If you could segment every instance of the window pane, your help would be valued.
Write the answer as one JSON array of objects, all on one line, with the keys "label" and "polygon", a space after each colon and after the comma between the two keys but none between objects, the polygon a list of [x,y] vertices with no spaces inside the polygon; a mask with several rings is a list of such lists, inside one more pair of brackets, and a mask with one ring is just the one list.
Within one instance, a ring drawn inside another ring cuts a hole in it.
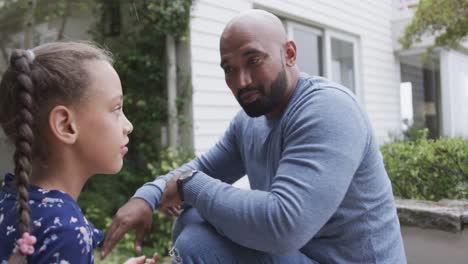
[{"label": "window pane", "polygon": [[355,73],[354,64],[353,43],[333,38],[331,40],[331,46],[332,66],[331,64],[332,72],[332,80],[341,84],[345,86],[354,92],[355,90]]},{"label": "window pane", "polygon": [[301,71],[307,73],[311,75],[322,75],[322,37],[311,31],[302,28],[294,27],[293,30],[294,41],[295,41],[297,48],[297,63]]},{"label": "window pane", "polygon": [[411,82],[412,90],[413,120],[414,127],[419,128],[428,128],[430,138],[437,138],[440,134],[441,121],[440,110],[440,63],[438,58],[432,58],[424,62],[420,59],[419,55],[413,55],[409,56],[404,56],[400,57],[401,82]]}]

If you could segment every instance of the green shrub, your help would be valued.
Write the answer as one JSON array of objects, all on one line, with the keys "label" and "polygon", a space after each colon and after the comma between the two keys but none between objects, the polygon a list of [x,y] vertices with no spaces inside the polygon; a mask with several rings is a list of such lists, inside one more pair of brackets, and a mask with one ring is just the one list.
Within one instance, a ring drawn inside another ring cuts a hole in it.
[{"label": "green shrub", "polygon": [[438,200],[443,199],[468,199],[468,142],[460,138],[442,138],[435,140],[427,138],[428,132],[426,128],[413,135],[410,141],[399,140],[382,146],[381,150],[384,157],[385,166],[392,182],[394,192],[396,196],[408,199]]}]

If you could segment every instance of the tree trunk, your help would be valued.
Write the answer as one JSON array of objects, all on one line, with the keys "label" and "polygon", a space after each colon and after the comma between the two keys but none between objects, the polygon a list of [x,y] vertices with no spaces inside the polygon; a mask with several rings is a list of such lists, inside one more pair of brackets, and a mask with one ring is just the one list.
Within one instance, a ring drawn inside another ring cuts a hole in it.
[{"label": "tree trunk", "polygon": [[167,73],[166,77],[167,79],[167,92],[168,96],[167,100],[168,112],[168,137],[169,147],[177,147],[179,142],[178,121],[178,114],[176,102],[177,95],[177,91],[176,54],[176,46],[175,41],[173,37],[167,34],[166,39],[166,43],[167,63],[166,67]]},{"label": "tree trunk", "polygon": [[57,35],[57,40],[61,40],[64,38],[64,34],[66,26],[67,21],[69,16],[70,16],[71,10],[71,2],[70,0],[66,0],[66,4],[65,9],[62,16],[61,20],[61,24]]},{"label": "tree trunk", "polygon": [[36,5],[36,0],[29,0],[28,3],[29,8],[28,9],[28,14],[26,17],[24,34],[24,42],[23,44],[25,49],[32,48],[33,46],[33,38],[34,20],[34,16]]}]

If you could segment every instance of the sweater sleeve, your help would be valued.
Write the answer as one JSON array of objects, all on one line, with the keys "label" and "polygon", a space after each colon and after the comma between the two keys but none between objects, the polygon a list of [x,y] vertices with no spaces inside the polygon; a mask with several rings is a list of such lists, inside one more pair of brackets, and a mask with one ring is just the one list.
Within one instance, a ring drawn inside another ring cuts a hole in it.
[{"label": "sweater sleeve", "polygon": [[153,181],[146,183],[136,191],[133,198],[140,198],[144,200],[155,210],[158,206],[167,182],[176,174],[191,169],[195,169],[201,171],[215,179],[219,179],[224,182],[231,184],[243,176],[245,172],[236,139],[236,123],[241,113],[239,113],[232,121],[221,139],[206,153],[175,170],[165,175],[159,177]]},{"label": "sweater sleeve", "polygon": [[283,131],[283,150],[280,161],[269,191],[249,190],[240,190],[199,172],[193,179],[184,186],[186,201],[194,206],[204,218],[212,224],[219,232],[235,242],[246,247],[276,254],[287,254],[300,249],[304,245],[322,228],[338,208],[362,159],[367,147],[369,129],[362,111],[353,98],[342,91],[332,88],[315,91],[306,95],[289,111]]}]

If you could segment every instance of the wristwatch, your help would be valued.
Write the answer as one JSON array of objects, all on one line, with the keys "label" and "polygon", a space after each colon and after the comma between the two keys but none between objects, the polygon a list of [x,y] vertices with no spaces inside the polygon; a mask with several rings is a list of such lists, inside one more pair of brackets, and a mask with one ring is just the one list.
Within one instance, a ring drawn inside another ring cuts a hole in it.
[{"label": "wristwatch", "polygon": [[185,183],[187,183],[197,171],[198,170],[188,170],[183,172],[179,175],[179,176],[176,182],[177,186],[177,191],[179,195],[180,200],[183,201],[184,201],[183,187]]}]

